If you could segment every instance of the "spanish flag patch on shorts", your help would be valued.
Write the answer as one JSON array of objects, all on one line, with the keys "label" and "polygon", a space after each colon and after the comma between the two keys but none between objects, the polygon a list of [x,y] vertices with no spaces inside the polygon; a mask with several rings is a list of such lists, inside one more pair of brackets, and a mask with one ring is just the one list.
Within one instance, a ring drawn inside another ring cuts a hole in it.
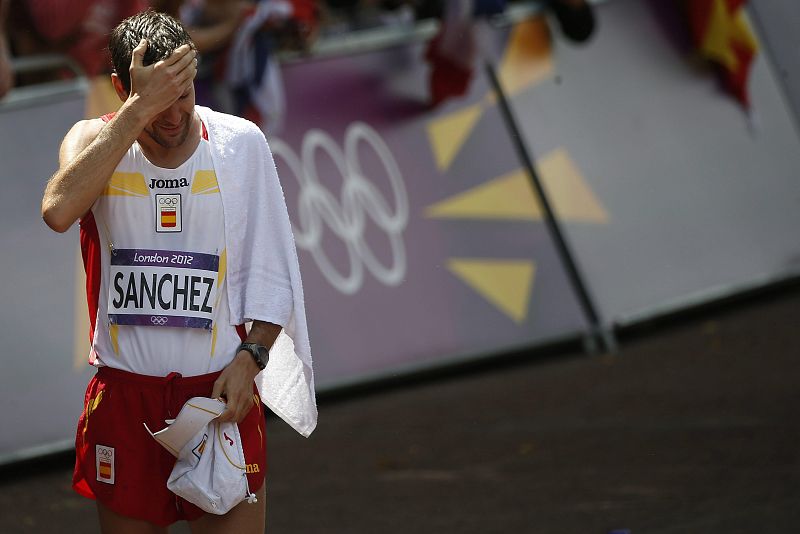
[{"label": "spanish flag patch on shorts", "polygon": [[96,465],[97,481],[110,484],[114,484],[115,477],[114,466],[114,462],[115,448],[97,444],[96,447]]}]

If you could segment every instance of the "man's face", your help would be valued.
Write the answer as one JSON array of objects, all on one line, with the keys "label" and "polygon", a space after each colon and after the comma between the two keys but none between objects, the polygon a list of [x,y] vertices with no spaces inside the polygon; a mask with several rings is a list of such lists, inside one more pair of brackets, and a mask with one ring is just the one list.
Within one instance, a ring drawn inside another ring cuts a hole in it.
[{"label": "man's face", "polygon": [[162,112],[144,129],[144,133],[156,143],[164,148],[177,148],[185,142],[190,132],[195,104],[195,94],[193,86],[168,108]]}]

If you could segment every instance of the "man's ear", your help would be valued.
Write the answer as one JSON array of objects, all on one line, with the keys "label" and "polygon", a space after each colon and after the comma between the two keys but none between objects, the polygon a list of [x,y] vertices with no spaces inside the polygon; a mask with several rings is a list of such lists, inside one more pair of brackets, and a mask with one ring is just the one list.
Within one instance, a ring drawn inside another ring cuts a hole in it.
[{"label": "man's ear", "polygon": [[128,99],[129,95],[128,91],[124,87],[122,81],[116,73],[112,73],[111,78],[112,84],[118,97],[124,102]]}]

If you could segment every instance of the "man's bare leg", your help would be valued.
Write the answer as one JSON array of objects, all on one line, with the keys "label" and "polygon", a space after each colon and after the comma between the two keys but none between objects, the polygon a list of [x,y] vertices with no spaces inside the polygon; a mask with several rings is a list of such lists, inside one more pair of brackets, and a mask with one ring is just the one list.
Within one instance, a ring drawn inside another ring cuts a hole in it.
[{"label": "man's bare leg", "polygon": [[244,501],[224,515],[206,514],[197,520],[189,522],[192,534],[224,534],[228,533],[245,534],[263,534],[265,529],[266,501],[265,483],[257,493],[258,503],[250,504]]},{"label": "man's bare leg", "polygon": [[97,501],[97,508],[101,531],[104,534],[167,534],[167,528],[158,526],[148,522],[127,517],[118,514],[112,511]]}]

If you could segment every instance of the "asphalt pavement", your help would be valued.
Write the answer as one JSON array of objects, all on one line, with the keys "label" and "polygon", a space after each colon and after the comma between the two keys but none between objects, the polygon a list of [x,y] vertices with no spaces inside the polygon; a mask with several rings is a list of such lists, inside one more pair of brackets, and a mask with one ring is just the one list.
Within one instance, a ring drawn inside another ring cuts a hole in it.
[{"label": "asphalt pavement", "polygon": [[[354,394],[322,397],[319,429],[307,440],[273,417],[268,420],[269,459],[267,533],[355,533],[359,534],[480,533],[604,534],[616,530],[633,534],[800,533],[800,362],[800,291],[794,288],[705,312],[623,338],[618,354],[587,356],[577,348],[546,357],[536,352],[472,371],[377,387]],[[98,533],[93,504],[70,491],[71,457],[61,455],[0,470],[0,533]],[[187,533],[186,525],[177,525],[172,532]]]}]

